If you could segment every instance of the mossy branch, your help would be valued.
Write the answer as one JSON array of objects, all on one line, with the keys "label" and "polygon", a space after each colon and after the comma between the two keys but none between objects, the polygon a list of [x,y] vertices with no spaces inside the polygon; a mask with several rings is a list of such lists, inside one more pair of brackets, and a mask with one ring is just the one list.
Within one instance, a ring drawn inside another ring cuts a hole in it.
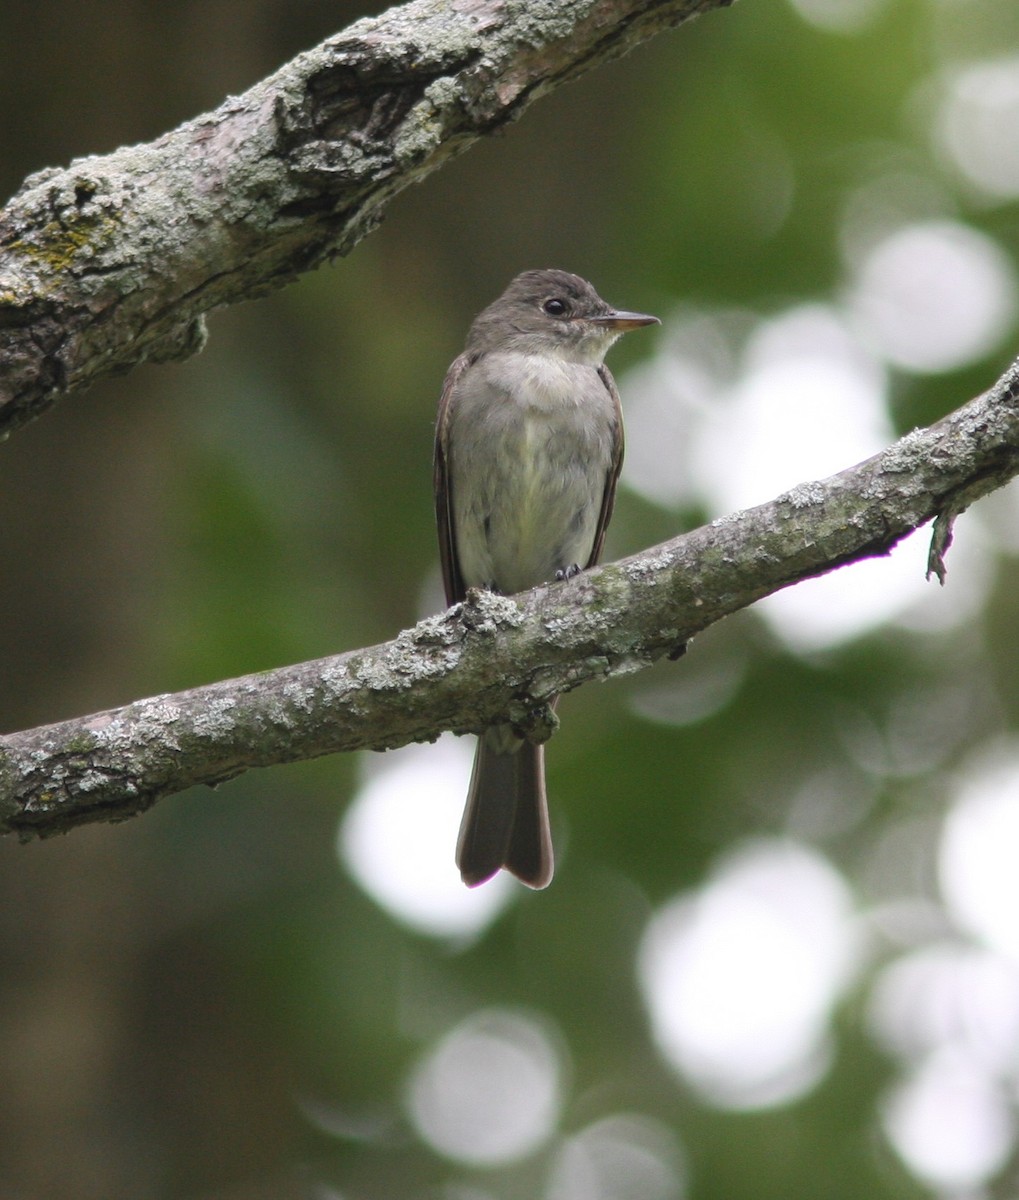
[{"label": "mossy branch", "polygon": [[516,119],[532,101],[571,78],[706,9],[725,5],[732,0],[416,0],[371,19],[362,20],[287,64],[250,90],[154,141],[33,174],[0,213],[0,437],[32,419],[59,397],[148,360],[182,359],[198,351],[205,339],[204,315],[212,309],[272,291],[333,256],[345,254],[377,224],[388,201],[479,139]]},{"label": "mossy branch", "polygon": [[584,683],[645,668],[715,622],[792,583],[889,550],[904,535],[944,513],[953,521],[963,507],[1019,475],[1019,367],[1016,363],[994,388],[929,428],[912,432],[882,453],[823,481],[802,485],[767,504],[737,513],[627,559],[514,598],[472,592],[468,600],[379,646],[166,696],[0,738],[0,832],[44,836],[87,822],[128,818],[164,796],[199,783],[213,784],[255,767],[361,748],[383,749],[437,737],[443,731],[469,732],[508,718],[536,740],[549,734],[548,698]]}]

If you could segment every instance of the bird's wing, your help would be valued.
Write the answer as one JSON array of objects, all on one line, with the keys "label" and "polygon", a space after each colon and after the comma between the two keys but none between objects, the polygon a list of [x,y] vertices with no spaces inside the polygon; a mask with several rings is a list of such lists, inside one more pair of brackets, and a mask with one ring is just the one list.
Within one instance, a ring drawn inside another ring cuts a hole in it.
[{"label": "bird's wing", "polygon": [[607,366],[603,365],[598,368],[598,373],[612,400],[614,412],[613,447],[612,457],[606,476],[601,508],[591,554],[585,566],[592,567],[599,561],[605,535],[613,510],[617,482],[623,461],[624,441],[622,413],[619,395],[612,375]]},{"label": "bird's wing", "polygon": [[448,433],[452,394],[460,377],[473,360],[473,356],[463,354],[452,363],[445,378],[438,408],[434,457],[434,492],[441,567],[447,603],[451,605],[464,599],[466,591],[460,571],[455,536],[452,487],[448,459]]}]

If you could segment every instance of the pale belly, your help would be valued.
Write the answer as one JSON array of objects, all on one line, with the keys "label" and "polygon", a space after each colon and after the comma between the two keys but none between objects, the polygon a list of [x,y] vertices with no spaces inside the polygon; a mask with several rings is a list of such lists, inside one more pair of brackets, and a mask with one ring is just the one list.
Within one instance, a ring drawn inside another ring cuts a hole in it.
[{"label": "pale belly", "polygon": [[558,573],[589,564],[612,460],[615,411],[608,392],[592,372],[582,376],[584,405],[576,403],[577,387],[546,389],[535,404],[524,405],[503,398],[485,405],[482,395],[468,396],[460,406],[461,425],[451,466],[454,518],[460,571],[466,586],[492,587],[505,594],[514,594],[555,578]]}]

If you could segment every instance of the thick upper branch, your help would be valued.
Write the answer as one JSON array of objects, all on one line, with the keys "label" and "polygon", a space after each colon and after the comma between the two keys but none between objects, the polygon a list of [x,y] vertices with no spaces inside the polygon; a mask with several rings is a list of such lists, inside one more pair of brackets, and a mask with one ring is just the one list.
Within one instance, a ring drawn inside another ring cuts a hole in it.
[{"label": "thick upper branch", "polygon": [[435,737],[444,730],[475,731],[506,715],[534,737],[548,730],[547,698],[587,681],[643,668],[719,619],[787,585],[864,557],[885,553],[904,535],[942,512],[950,515],[1019,474],[1019,363],[989,392],[930,428],[910,434],[878,456],[822,482],[805,484],[765,505],[733,515],[623,561],[512,599],[473,593],[468,603],[422,622],[387,644],[135,704],[0,739],[0,832],[47,835],[86,821],[124,818],[142,810],[158,798],[197,783],[214,783],[247,769],[342,750],[389,747]]},{"label": "thick upper branch", "polygon": [[731,0],[416,0],[373,19],[366,19],[297,58],[244,94],[152,142],[32,175],[0,214],[0,435],[32,419],[58,396],[149,359],[181,358],[195,352],[204,340],[203,314],[215,307],[268,292],[334,255],[346,253],[373,227],[390,198],[493,129],[515,119],[533,99],[570,77],[707,8]]}]

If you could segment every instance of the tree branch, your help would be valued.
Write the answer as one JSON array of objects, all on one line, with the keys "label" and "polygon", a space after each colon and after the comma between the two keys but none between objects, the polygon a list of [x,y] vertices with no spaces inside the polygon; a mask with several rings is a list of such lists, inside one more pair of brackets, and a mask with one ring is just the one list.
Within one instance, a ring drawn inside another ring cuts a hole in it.
[{"label": "tree branch", "polygon": [[547,700],[584,682],[641,670],[722,618],[785,586],[867,557],[885,554],[902,536],[943,513],[952,521],[964,507],[1019,475],[1019,361],[992,389],[926,430],[914,431],[880,454],[824,481],[802,485],[769,503],[722,519],[627,559],[511,599],[482,593],[379,646],[148,700],[0,739],[0,832],[45,836],[89,821],[126,819],[162,797],[198,783],[213,784],[252,768],[358,748],[382,749],[435,738],[443,731],[476,732],[506,715],[535,741],[548,736],[554,724]]},{"label": "tree branch", "polygon": [[200,349],[205,339],[204,314],[218,306],[265,294],[333,256],[345,254],[376,225],[391,197],[479,139],[518,117],[531,102],[563,82],[706,9],[727,5],[732,0],[556,0],[555,4],[496,0],[414,0],[377,18],[364,20],[298,57],[244,94],[152,142],[74,161],[68,169],[46,169],[30,177],[0,214],[0,437],[37,416],[61,395],[144,362],[186,358]]}]

